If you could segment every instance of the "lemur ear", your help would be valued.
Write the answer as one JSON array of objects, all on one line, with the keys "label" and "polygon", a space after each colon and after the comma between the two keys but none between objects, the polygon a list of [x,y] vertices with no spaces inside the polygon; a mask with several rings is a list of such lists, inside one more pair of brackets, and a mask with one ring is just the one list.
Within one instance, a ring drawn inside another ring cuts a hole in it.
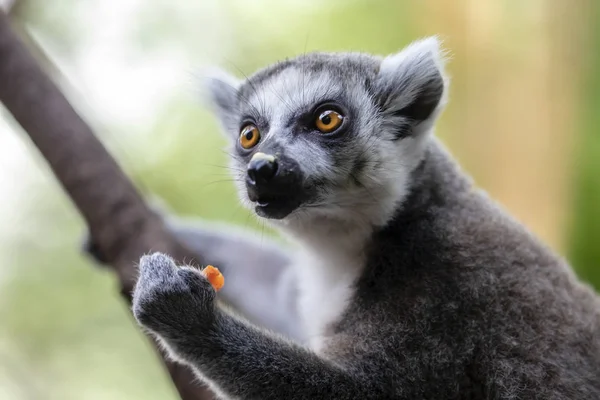
[{"label": "lemur ear", "polygon": [[430,37],[413,43],[398,53],[387,57],[382,60],[375,86],[377,100],[386,118],[386,122],[393,124],[399,138],[414,135],[424,131],[430,129],[445,104],[447,80],[444,73],[444,60],[437,37]]},{"label": "lemur ear", "polygon": [[205,70],[202,76],[201,95],[202,98],[217,116],[222,126],[226,133],[237,132],[239,106],[238,91],[241,84],[240,80],[226,72],[219,69],[212,68]]}]

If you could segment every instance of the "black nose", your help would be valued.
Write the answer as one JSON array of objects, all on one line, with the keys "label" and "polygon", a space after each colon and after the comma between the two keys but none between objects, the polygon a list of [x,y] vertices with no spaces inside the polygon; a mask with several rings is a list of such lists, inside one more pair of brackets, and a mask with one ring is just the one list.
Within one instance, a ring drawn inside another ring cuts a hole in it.
[{"label": "black nose", "polygon": [[247,174],[249,179],[252,184],[263,182],[267,182],[274,177],[277,171],[278,165],[276,160],[271,160],[262,158],[258,158],[260,159],[251,160],[248,166]]}]

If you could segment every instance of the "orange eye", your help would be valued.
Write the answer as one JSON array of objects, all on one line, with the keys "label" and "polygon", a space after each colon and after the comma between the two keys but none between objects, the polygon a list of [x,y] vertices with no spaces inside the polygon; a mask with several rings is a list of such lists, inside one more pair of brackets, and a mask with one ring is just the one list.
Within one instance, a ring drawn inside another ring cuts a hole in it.
[{"label": "orange eye", "polygon": [[326,110],[319,115],[316,120],[316,125],[317,129],[323,133],[329,133],[340,127],[343,121],[344,116],[335,111],[331,110]]},{"label": "orange eye", "polygon": [[245,126],[241,131],[240,138],[240,142],[241,146],[245,149],[250,149],[257,145],[260,139],[260,134],[258,128],[251,124]]}]

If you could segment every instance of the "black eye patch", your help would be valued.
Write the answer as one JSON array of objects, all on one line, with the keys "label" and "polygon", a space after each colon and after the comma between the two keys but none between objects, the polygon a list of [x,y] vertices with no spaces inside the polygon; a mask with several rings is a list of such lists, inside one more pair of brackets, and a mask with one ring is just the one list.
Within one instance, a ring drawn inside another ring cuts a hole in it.
[{"label": "black eye patch", "polygon": [[[351,117],[349,109],[338,101],[332,100],[328,100],[317,103],[311,107],[307,107],[290,117],[287,123],[287,127],[294,129],[300,132],[310,132],[323,134],[317,127],[317,121],[322,114],[327,111],[333,111],[339,114],[344,120],[344,125],[350,122]],[[340,129],[345,129],[345,127],[341,125]]]}]

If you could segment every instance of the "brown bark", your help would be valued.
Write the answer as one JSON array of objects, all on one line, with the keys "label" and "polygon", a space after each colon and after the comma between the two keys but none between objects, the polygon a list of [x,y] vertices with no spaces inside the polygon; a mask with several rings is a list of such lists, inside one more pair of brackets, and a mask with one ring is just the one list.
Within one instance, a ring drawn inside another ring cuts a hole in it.
[{"label": "brown bark", "polygon": [[[193,253],[184,248],[167,230],[160,218],[150,210],[133,185],[95,136],[91,129],[75,111],[58,88],[41,69],[19,37],[15,33],[6,14],[0,11],[0,100],[23,128],[44,157],[60,183],[86,221],[95,244],[115,272],[121,287],[121,292],[129,304],[136,277],[135,264],[141,255],[153,251],[165,252],[177,259],[189,262],[194,259]],[[195,378],[189,369],[177,364],[166,361],[163,360],[182,399],[187,400],[202,400],[214,398],[208,390],[193,383]]]}]

